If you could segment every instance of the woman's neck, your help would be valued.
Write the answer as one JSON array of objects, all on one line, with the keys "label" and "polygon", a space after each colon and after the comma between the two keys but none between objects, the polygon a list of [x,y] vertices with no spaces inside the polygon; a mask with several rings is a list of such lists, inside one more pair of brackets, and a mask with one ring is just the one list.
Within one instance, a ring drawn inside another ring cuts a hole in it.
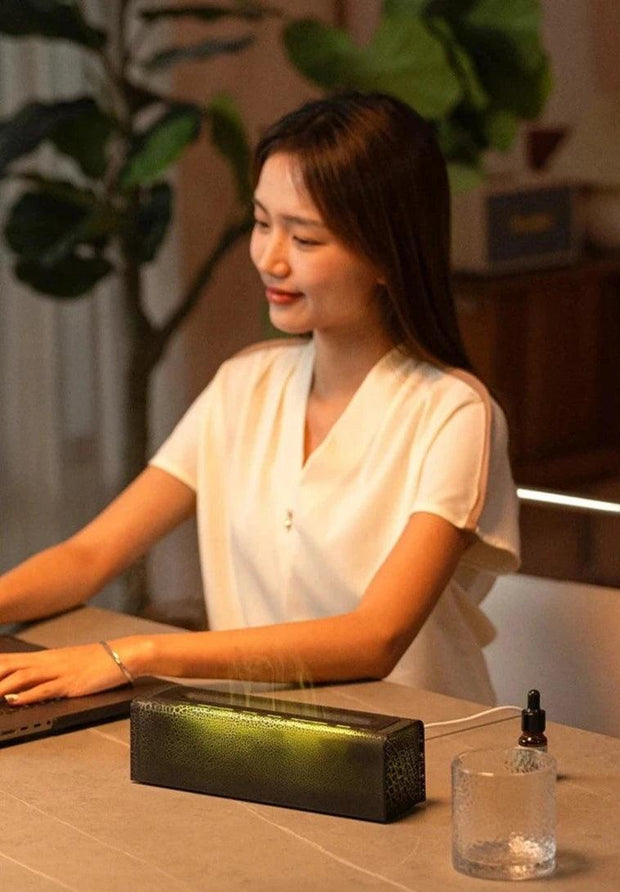
[{"label": "woman's neck", "polygon": [[361,334],[350,338],[345,342],[341,339],[336,341],[318,332],[314,332],[314,347],[315,355],[313,380],[310,393],[317,399],[324,400],[350,398],[359,387],[370,370],[394,345],[385,333],[373,331],[369,334]]}]

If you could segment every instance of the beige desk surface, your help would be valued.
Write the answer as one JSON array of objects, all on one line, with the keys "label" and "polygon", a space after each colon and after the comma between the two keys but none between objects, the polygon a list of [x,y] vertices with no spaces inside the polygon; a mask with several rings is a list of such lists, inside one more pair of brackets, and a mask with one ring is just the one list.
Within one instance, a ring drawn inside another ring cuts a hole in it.
[{"label": "beige desk surface", "polygon": [[[491,716],[474,722],[471,729],[432,728],[427,731],[427,804],[394,824],[384,825],[134,784],[129,781],[129,722],[120,721],[59,736],[10,746],[0,750],[0,891],[5,892],[51,892],[56,889],[85,892],[164,892],[260,890],[306,892],[389,890],[432,892],[496,890],[513,884],[472,879],[454,872],[450,859],[450,760],[455,753],[471,748],[512,745],[518,736],[519,717],[500,720]],[[550,748],[559,762],[558,807],[559,869],[553,877],[524,884],[529,892],[555,889],[588,892],[620,890],[620,740],[550,723],[548,730]],[[332,705],[416,717],[430,723],[479,711],[475,704],[383,682],[334,686],[296,693],[294,697]],[[45,645],[75,643],[163,626],[89,607],[31,627],[23,636]]]}]

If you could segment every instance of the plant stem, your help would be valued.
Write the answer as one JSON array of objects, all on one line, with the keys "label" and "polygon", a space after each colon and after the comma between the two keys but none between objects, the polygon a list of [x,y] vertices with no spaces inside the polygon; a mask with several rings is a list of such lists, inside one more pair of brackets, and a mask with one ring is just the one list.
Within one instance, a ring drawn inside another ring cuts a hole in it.
[{"label": "plant stem", "polygon": [[218,264],[239,239],[250,233],[253,223],[252,217],[248,215],[239,222],[229,224],[222,234],[215,248],[199,269],[192,282],[183,296],[177,308],[159,330],[164,347],[170,337],[177,329],[198,302],[204,289]]},{"label": "plant stem", "polygon": [[[129,326],[130,356],[125,380],[124,407],[125,429],[124,456],[124,469],[128,482],[143,470],[148,458],[149,445],[149,391],[152,374],[172,337],[195,306],[219,262],[238,240],[249,232],[253,221],[248,217],[239,222],[229,225],[222,234],[215,248],[200,269],[185,294],[178,308],[160,328],[153,327],[142,310],[142,281],[140,267],[133,255],[130,238],[122,243],[122,289]],[[136,613],[144,612],[149,602],[148,568],[145,561],[141,560],[131,568],[127,575],[127,609]]]}]

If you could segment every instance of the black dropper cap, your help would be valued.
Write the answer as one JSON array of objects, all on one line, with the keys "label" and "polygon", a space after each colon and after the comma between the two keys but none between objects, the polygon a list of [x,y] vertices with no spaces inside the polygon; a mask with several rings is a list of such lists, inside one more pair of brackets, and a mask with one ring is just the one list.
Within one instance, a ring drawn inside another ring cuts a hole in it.
[{"label": "black dropper cap", "polygon": [[540,694],[538,690],[533,689],[528,692],[527,703],[527,708],[522,710],[522,715],[521,728],[524,733],[533,734],[540,734],[544,733],[546,725],[546,714],[545,710],[540,708]]}]

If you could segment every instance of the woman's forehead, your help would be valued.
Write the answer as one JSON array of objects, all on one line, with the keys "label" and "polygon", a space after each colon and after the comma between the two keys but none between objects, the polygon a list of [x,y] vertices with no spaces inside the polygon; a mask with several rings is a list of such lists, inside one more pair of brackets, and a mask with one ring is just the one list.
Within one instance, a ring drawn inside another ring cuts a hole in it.
[{"label": "woman's forehead", "polygon": [[255,196],[257,203],[272,212],[288,216],[298,216],[322,223],[322,217],[305,186],[301,166],[296,156],[285,153],[275,153],[267,158],[262,168],[255,192]]}]

